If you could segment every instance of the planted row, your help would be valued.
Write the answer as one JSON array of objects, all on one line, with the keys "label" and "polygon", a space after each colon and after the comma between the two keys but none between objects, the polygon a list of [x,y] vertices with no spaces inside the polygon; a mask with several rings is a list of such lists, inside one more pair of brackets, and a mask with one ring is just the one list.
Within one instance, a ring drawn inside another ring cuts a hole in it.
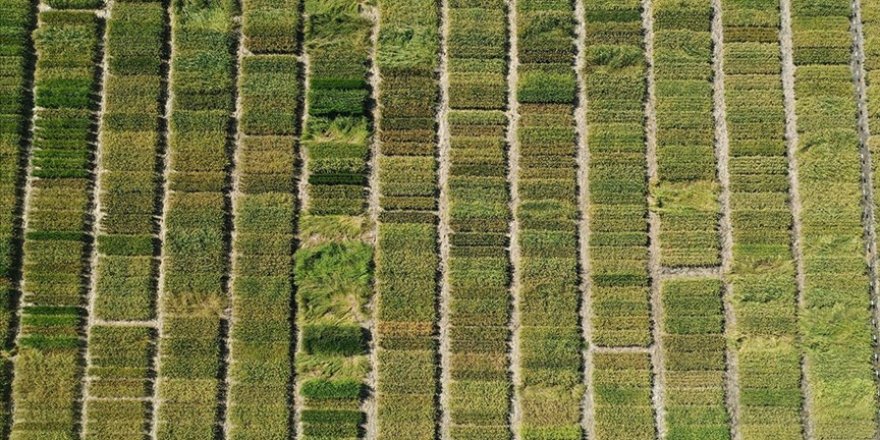
[{"label": "planted row", "polygon": [[729,146],[730,207],[734,246],[730,271],[727,275],[731,285],[734,317],[731,328],[737,360],[739,396],[737,429],[745,439],[801,439],[801,418],[800,355],[797,344],[795,264],[791,248],[792,215],[789,209],[789,184],[779,38],[780,13],[777,0],[762,0],[757,2],[723,2],[723,16],[726,117]]},{"label": "planted row", "polygon": [[228,186],[229,147],[228,130],[231,125],[233,88],[232,15],[235,8],[231,2],[218,1],[205,3],[175,3],[172,9],[173,44],[171,57],[169,139],[169,168],[165,206],[165,238],[163,244],[164,281],[160,303],[164,317],[160,330],[158,372],[158,437],[163,439],[210,438],[217,428],[221,318],[226,305],[225,279],[227,271],[227,230],[226,193]]},{"label": "planted row", "polygon": [[[299,20],[297,15],[278,16],[282,11],[267,12],[263,2],[244,1],[242,5],[244,21],[242,32],[245,54],[240,60],[238,84],[240,107],[236,158],[237,190],[233,197],[235,235],[232,245],[233,256],[231,274],[232,318],[229,337],[231,341],[227,381],[230,385],[228,391],[227,425],[229,439],[286,438],[292,430],[292,409],[289,404],[293,373],[291,348],[293,341],[291,309],[293,301],[292,281],[295,210],[295,139],[301,95],[299,62],[293,52],[297,47],[295,28],[286,34],[287,26]],[[293,1],[288,5],[295,15],[299,10],[299,2]]]},{"label": "planted row", "polygon": [[851,5],[845,0],[793,0],[792,6],[793,57],[796,68],[795,85],[799,145],[796,155],[802,208],[800,215],[805,284],[799,318],[806,368],[806,384],[809,390],[812,429],[816,438],[868,439],[875,436],[877,387],[874,377],[872,361],[873,352],[870,310],[869,282],[864,254],[860,177],[860,160],[853,73],[850,66],[852,42],[850,27]]},{"label": "planted row", "polygon": [[452,439],[507,440],[510,434],[509,421],[510,381],[508,375],[508,339],[510,266],[507,249],[510,214],[507,181],[506,128],[509,120],[503,112],[507,106],[507,16],[503,0],[478,2],[451,2],[448,15],[448,46],[450,151],[449,202],[450,250],[448,282],[451,298],[449,324],[451,357],[448,393]]},{"label": "planted row", "polygon": [[661,286],[661,300],[663,305],[662,330],[663,371],[665,411],[667,435],[669,439],[683,439],[696,438],[710,440],[730,440],[730,420],[725,403],[725,380],[726,370],[724,326],[725,322],[722,301],[722,284],[720,280],[707,277],[664,281]]},{"label": "planted row", "polygon": [[522,329],[520,335],[520,404],[522,408],[521,436],[524,440],[555,439],[581,439],[580,404],[582,394],[581,355],[582,341],[577,310],[579,302],[578,252],[577,143],[574,116],[577,85],[574,67],[573,24],[573,5],[567,1],[522,0],[517,3],[519,62],[517,91],[521,117],[518,128],[520,201],[514,212],[520,224],[521,273],[520,302]]},{"label": "planted row", "polygon": [[26,210],[28,218],[25,234],[21,326],[12,395],[16,403],[12,431],[13,438],[43,438],[74,439],[79,421],[79,397],[81,393],[82,360],[80,355],[85,299],[89,236],[87,232],[91,197],[96,102],[94,93],[98,86],[99,20],[93,11],[42,11],[34,38],[37,54],[35,85],[36,120],[34,129],[32,187]]},{"label": "planted row", "polygon": [[368,305],[372,295],[373,249],[367,238],[373,226],[366,215],[368,155],[372,127],[367,112],[369,93],[367,80],[372,22],[365,14],[366,3],[359,0],[306,0],[305,43],[309,61],[308,119],[303,138],[304,154],[308,169],[308,198],[300,224],[301,247],[296,253],[297,308],[301,343],[297,353],[297,373],[301,402],[299,431],[304,438],[339,439],[362,438],[366,416],[361,410],[362,399],[367,395],[365,381],[370,368],[368,352],[370,311]]},{"label": "planted row", "polygon": [[[641,2],[637,0],[622,1],[593,0],[585,2],[586,41],[584,83],[587,100],[588,147],[589,154],[591,289],[593,345],[609,347],[646,346],[652,343],[649,299],[647,198],[645,139],[646,59],[643,44],[642,13]],[[655,432],[650,383],[650,360],[646,355],[608,351],[595,354],[593,369],[594,398],[596,403],[595,432],[597,438],[653,439]]]},{"label": "planted row", "polygon": [[[154,237],[157,193],[159,188],[157,166],[161,136],[160,116],[162,101],[161,56],[165,31],[165,13],[161,2],[120,2],[112,4],[108,21],[105,54],[108,70],[104,87],[104,110],[100,131],[100,157],[97,176],[100,194],[97,251],[94,318],[107,321],[144,321],[153,319],[158,262],[154,257],[159,248]],[[151,397],[150,375],[153,332],[145,328],[118,328],[104,324],[92,327],[89,337],[90,379],[84,429],[89,439],[140,434],[150,417],[148,404],[135,400],[112,402],[107,399]]]},{"label": "planted row", "polygon": [[382,78],[378,104],[382,115],[379,137],[381,154],[378,158],[381,209],[376,254],[378,373],[378,435],[381,440],[434,438],[437,413],[436,402],[437,380],[436,304],[438,259],[437,254],[436,159],[436,127],[435,110],[438,95],[439,21],[438,5],[432,0],[379,0],[381,27],[378,38],[377,62]]},{"label": "planted row", "polygon": [[[30,35],[35,19],[34,9],[30,1],[24,0],[7,1],[0,5],[0,80],[0,345],[5,353],[13,347],[11,320],[14,314],[17,271],[17,257],[19,253],[18,220],[17,215],[21,202],[19,185],[23,177],[22,166],[23,148],[28,122],[30,98],[27,89],[29,83],[31,50]],[[0,393],[8,393],[10,378],[8,372],[11,360],[4,354],[0,358]],[[4,401],[0,406],[0,427],[5,433],[8,426],[10,409]]]},{"label": "planted row", "polygon": [[644,113],[644,103],[646,96],[646,61],[643,46],[641,8],[639,0],[619,1],[594,0],[586,2],[586,49],[585,88],[588,102],[587,117],[590,154],[590,240],[593,343],[602,346],[645,346],[651,343],[649,304],[647,198]]},{"label": "planted row", "polygon": [[710,0],[684,0],[680,1],[659,1],[654,4],[654,61],[656,106],[658,178],[652,189],[655,210],[659,213],[661,226],[660,235],[661,265],[673,267],[714,266],[720,263],[720,242],[717,230],[719,211],[714,148],[713,87],[711,22],[712,9]]}]

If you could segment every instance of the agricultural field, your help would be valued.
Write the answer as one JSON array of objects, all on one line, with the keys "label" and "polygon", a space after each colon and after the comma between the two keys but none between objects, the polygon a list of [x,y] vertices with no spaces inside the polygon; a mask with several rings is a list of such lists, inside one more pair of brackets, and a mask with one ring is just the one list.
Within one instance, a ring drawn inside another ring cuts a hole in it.
[{"label": "agricultural field", "polygon": [[0,440],[878,440],[880,434],[880,0],[0,0]]}]

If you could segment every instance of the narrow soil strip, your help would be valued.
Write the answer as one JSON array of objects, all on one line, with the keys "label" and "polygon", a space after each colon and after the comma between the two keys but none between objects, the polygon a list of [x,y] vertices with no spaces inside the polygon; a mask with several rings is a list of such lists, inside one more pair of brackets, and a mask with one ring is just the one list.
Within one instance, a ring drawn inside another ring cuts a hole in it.
[{"label": "narrow soil strip", "polygon": [[[714,106],[716,159],[720,189],[721,218],[719,224],[721,239],[721,277],[723,282],[724,330],[726,340],[730,341],[736,328],[735,315],[732,305],[732,287],[726,276],[731,270],[733,259],[733,236],[731,214],[730,174],[729,170],[730,152],[725,93],[724,48],[723,22],[721,0],[711,0],[714,12],[712,23],[714,86]],[[739,398],[738,375],[738,360],[736,348],[728,344],[725,353],[726,364],[725,381],[725,395],[732,439],[739,440],[738,422],[739,418],[738,405]]]},{"label": "narrow soil strip", "polygon": [[[792,248],[796,266],[797,294],[798,310],[802,309],[804,305],[803,293],[805,285],[804,265],[801,238],[801,201],[799,190],[798,166],[796,156],[799,140],[797,125],[795,86],[795,66],[793,60],[793,53],[791,0],[780,0],[781,23],[780,30],[780,41],[782,61],[782,73],[788,161],[790,190],[789,201],[793,218],[792,229]],[[805,357],[801,352],[801,380],[803,397],[802,422],[806,438],[813,438],[813,432],[810,414],[810,391],[807,387],[806,378],[808,367]]]},{"label": "narrow soil strip", "polygon": [[509,225],[509,236],[510,244],[509,255],[511,263],[510,305],[511,311],[509,325],[510,340],[509,345],[509,373],[513,390],[511,397],[509,422],[513,440],[520,440],[522,417],[519,391],[521,384],[520,355],[521,312],[519,307],[520,299],[520,282],[521,254],[519,240],[519,223],[515,214],[520,202],[519,193],[519,168],[520,146],[518,140],[519,108],[517,88],[519,80],[518,27],[517,0],[507,0],[509,47],[509,55],[507,85],[508,89],[508,117],[509,123],[507,133],[508,155],[508,183],[510,194],[509,209],[512,215]]}]

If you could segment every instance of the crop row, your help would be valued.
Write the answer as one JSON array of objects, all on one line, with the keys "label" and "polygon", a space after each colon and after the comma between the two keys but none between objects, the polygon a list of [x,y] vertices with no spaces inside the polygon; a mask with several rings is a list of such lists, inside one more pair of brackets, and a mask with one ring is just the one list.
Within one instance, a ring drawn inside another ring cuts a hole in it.
[{"label": "crop row", "polygon": [[581,438],[579,403],[582,395],[581,353],[582,341],[577,310],[579,302],[578,250],[577,147],[574,115],[577,85],[574,63],[573,31],[574,15],[572,2],[560,1],[523,0],[518,2],[519,78],[517,89],[521,118],[518,125],[520,201],[515,213],[520,225],[521,270],[520,305],[522,328],[519,341],[521,356],[520,404],[522,408],[521,437],[525,440]]},{"label": "crop row", "polygon": [[669,439],[683,439],[696,438],[708,440],[730,440],[730,419],[725,405],[726,345],[724,330],[725,321],[723,312],[722,297],[723,286],[720,280],[707,277],[664,281],[661,286],[661,299],[663,306],[662,328],[663,374],[665,411],[667,435]]},{"label": "crop row", "polygon": [[726,114],[729,146],[730,205],[734,247],[729,278],[734,318],[730,327],[738,362],[738,430],[745,439],[801,439],[800,409],[802,402],[800,384],[800,356],[797,344],[795,263],[791,249],[792,216],[789,207],[789,184],[779,38],[780,12],[777,0],[762,0],[755,2],[723,2],[724,57]]},{"label": "crop row", "polygon": [[589,128],[590,170],[590,235],[592,318],[594,330],[592,343],[602,346],[645,346],[651,343],[650,325],[647,235],[647,197],[644,112],[646,92],[646,67],[640,1],[615,2],[595,0],[586,2],[586,49],[585,88],[588,102],[587,121]]},{"label": "crop row", "polygon": [[362,426],[366,418],[360,407],[367,392],[364,382],[369,371],[367,324],[370,318],[368,304],[372,295],[373,248],[366,238],[372,227],[366,216],[368,153],[372,129],[367,112],[368,89],[367,68],[372,47],[370,37],[373,22],[362,12],[367,3],[361,0],[305,0],[305,46],[309,61],[308,119],[303,138],[304,155],[308,169],[308,198],[300,224],[301,246],[296,255],[297,309],[301,344],[297,353],[297,377],[301,402],[299,432],[304,438],[351,439],[363,437]]},{"label": "crop row", "polygon": [[796,67],[795,86],[799,146],[795,156],[799,169],[799,190],[803,207],[800,214],[805,285],[799,317],[805,355],[806,375],[815,438],[865,439],[874,437],[876,426],[875,406],[877,391],[872,365],[873,348],[869,300],[869,283],[864,253],[860,179],[860,160],[853,73],[850,66],[852,42],[850,30],[851,4],[844,0],[794,0],[792,6],[793,58]]},{"label": "crop row", "polygon": [[158,372],[157,432],[160,439],[209,438],[215,430],[218,408],[218,375],[221,359],[221,320],[226,304],[225,279],[227,271],[227,218],[225,192],[228,186],[229,147],[228,130],[231,124],[233,90],[232,15],[235,7],[231,2],[218,1],[202,3],[176,2],[171,13],[173,28],[170,85],[171,112],[169,119],[169,167],[165,208],[165,239],[163,243],[164,274],[160,306],[164,316],[160,330]]},{"label": "crop row", "polygon": [[[286,36],[288,21],[299,22],[296,16],[281,18],[263,2],[244,1],[242,5],[243,24],[241,29],[245,54],[241,59],[237,86],[240,100],[239,133],[236,156],[237,191],[233,195],[234,237],[232,242],[230,351],[227,378],[228,383],[227,434],[229,439],[286,438],[291,431],[292,409],[289,405],[292,373],[291,347],[294,341],[291,326],[292,280],[295,206],[295,139],[301,94],[299,61],[293,53],[296,48],[295,31]],[[299,9],[297,1],[287,4],[295,14]]]},{"label": "crop row", "polygon": [[[22,179],[22,146],[28,124],[26,107],[29,103],[27,90],[30,61],[30,32],[33,28],[35,16],[31,2],[22,0],[15,0],[0,4],[0,103],[0,345],[4,352],[11,349],[12,335],[11,321],[14,313],[15,302],[16,257],[19,253],[17,214],[20,204],[19,184]],[[8,394],[10,385],[8,372],[11,360],[5,354],[0,357],[0,393]],[[0,428],[4,433],[8,426],[10,409],[4,400],[0,405]]]},{"label": "crop row", "polygon": [[[158,185],[156,169],[160,132],[160,101],[162,97],[161,62],[165,24],[164,8],[160,2],[118,2],[112,5],[107,25],[105,54],[108,70],[104,88],[104,104],[100,135],[98,168],[99,208],[96,263],[93,320],[145,321],[154,317],[157,260],[153,258],[158,248],[153,236]],[[113,401],[107,399],[134,399],[151,397],[150,375],[152,371],[153,333],[150,329],[133,327],[118,328],[102,324],[91,328],[88,338],[89,367],[86,373],[89,377],[84,430],[88,439],[138,435],[149,418],[149,405],[137,400]]]},{"label": "crop row", "polygon": [[653,189],[655,208],[660,216],[661,229],[660,234],[661,264],[673,267],[714,266],[720,263],[720,243],[717,231],[719,210],[714,147],[712,44],[710,29],[712,10],[710,0],[684,0],[680,1],[659,1],[654,4],[654,31],[655,39],[654,58],[656,106],[658,179]]},{"label": "crop row", "polygon": [[450,381],[448,390],[451,437],[457,439],[507,440],[510,434],[508,419],[511,384],[508,375],[508,340],[510,264],[507,251],[510,214],[506,174],[505,136],[508,120],[503,112],[507,106],[507,15],[503,0],[478,2],[451,2],[448,15],[449,32],[447,37],[450,105],[449,122],[451,138],[449,193],[450,250],[448,282],[451,296],[450,325]]},{"label": "crop row", "polygon": [[15,364],[13,395],[16,402],[12,437],[73,439],[78,424],[80,381],[82,373],[80,353],[86,286],[82,276],[86,271],[88,235],[86,231],[92,181],[92,164],[94,121],[100,22],[93,11],[44,11],[39,14],[39,28],[34,32],[37,60],[35,76],[36,122],[34,126],[32,188],[26,211],[28,219],[24,245],[24,285],[19,350]]},{"label": "crop row", "polygon": [[[588,145],[590,152],[590,267],[593,338],[590,343],[604,347],[647,346],[652,342],[649,303],[647,193],[645,137],[646,61],[643,43],[642,10],[640,0],[617,1],[594,0],[585,2],[586,41],[584,83],[587,100]],[[655,431],[650,384],[650,360],[645,364],[645,355],[609,352],[598,354],[593,373],[596,403],[595,420],[596,438],[653,439]]]},{"label": "crop row", "polygon": [[437,379],[436,304],[438,259],[437,255],[436,170],[436,128],[435,111],[439,87],[436,75],[439,55],[439,10],[434,0],[379,0],[381,27],[378,39],[377,63],[382,76],[379,98],[382,119],[379,133],[381,155],[378,159],[381,213],[376,254],[378,370],[378,435],[380,439],[421,439],[434,437],[437,413],[436,402]]},{"label": "crop row", "polygon": [[595,426],[594,439],[610,439],[647,440],[655,439],[654,418],[652,403],[652,366],[650,354],[643,352],[615,352],[597,351],[592,357],[592,390],[595,413]]}]

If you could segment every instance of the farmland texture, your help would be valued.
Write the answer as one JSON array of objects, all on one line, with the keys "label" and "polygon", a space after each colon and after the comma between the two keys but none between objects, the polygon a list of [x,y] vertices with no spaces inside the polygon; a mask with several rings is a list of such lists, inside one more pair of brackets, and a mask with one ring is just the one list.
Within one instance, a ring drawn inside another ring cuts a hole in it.
[{"label": "farmland texture", "polygon": [[880,0],[0,0],[0,440],[877,440],[880,436],[880,238]]}]

